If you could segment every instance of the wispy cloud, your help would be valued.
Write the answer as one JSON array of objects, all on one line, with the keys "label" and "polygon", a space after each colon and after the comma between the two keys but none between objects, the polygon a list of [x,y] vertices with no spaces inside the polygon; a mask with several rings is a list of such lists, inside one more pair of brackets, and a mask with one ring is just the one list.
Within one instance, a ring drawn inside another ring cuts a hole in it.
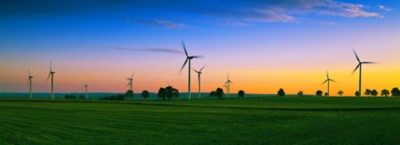
[{"label": "wispy cloud", "polygon": [[384,11],[388,12],[392,11],[392,9],[387,7],[383,5],[378,5],[378,8]]},{"label": "wispy cloud", "polygon": [[187,25],[185,25],[181,23],[176,23],[171,21],[155,18],[157,19],[153,19],[135,18],[129,18],[128,17],[127,22],[131,22],[140,24],[145,25],[150,25],[154,26],[161,27],[169,29],[182,29],[187,28]]},{"label": "wispy cloud", "polygon": [[365,10],[367,7],[361,4],[356,4],[340,2],[329,0],[323,0],[312,3],[311,7],[314,8],[310,11],[322,15],[328,15],[346,17],[380,17],[380,14],[376,12],[370,12]]}]

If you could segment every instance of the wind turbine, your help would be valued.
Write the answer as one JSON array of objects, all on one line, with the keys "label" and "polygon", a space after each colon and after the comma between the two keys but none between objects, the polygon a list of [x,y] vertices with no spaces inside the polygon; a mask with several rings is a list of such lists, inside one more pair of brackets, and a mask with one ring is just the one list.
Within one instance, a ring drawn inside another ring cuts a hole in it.
[{"label": "wind turbine", "polygon": [[227,75],[227,81],[225,83],[225,87],[227,88],[227,92],[229,98],[230,96],[230,84],[233,83],[229,78],[229,72]]},{"label": "wind turbine", "polygon": [[84,86],[85,88],[85,99],[88,99],[88,86],[87,81]]},{"label": "wind turbine", "polygon": [[375,64],[375,62],[361,61],[358,56],[355,50],[353,48],[353,52],[358,62],[358,64],[353,71],[352,74],[354,74],[354,73],[358,68],[359,70],[359,89],[358,93],[360,94],[358,94],[361,98],[361,93],[362,95],[361,90],[362,90],[361,87],[362,69],[362,65],[365,64]]},{"label": "wind turbine", "polygon": [[133,90],[133,77],[135,73],[132,73],[131,77],[127,78],[128,82],[127,86],[129,86],[130,90],[134,91]]},{"label": "wind turbine", "polygon": [[331,80],[332,82],[336,82],[332,79],[330,79],[328,71],[327,72],[327,78],[326,79],[323,83],[323,84],[327,83],[327,94],[329,97],[330,88],[330,84]]},{"label": "wind turbine", "polygon": [[50,59],[50,70],[49,75],[47,79],[48,80],[51,76],[51,99],[54,99],[54,77],[55,71],[52,70],[52,62]]},{"label": "wind turbine", "polygon": [[32,80],[33,76],[31,74],[29,68],[28,70],[28,76],[29,90],[30,92],[29,97],[32,98]]},{"label": "wind turbine", "polygon": [[198,75],[198,93],[200,99],[201,97],[201,78],[202,70],[203,70],[205,66],[204,66],[199,70],[193,69]]},{"label": "wind turbine", "polygon": [[182,46],[184,50],[186,57],[186,59],[180,70],[180,74],[187,63],[188,63],[188,97],[190,101],[191,98],[191,90],[190,92],[191,84],[191,60],[194,58],[201,58],[201,56],[189,56],[189,55],[186,49],[185,44],[186,43],[182,42]]}]

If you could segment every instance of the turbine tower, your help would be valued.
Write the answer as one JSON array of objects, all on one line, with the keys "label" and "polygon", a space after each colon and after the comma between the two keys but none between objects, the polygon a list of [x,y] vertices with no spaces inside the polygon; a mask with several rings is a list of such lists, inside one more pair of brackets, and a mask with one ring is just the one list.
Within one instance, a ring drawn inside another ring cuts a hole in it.
[{"label": "turbine tower", "polygon": [[361,87],[362,82],[361,84],[362,78],[361,80],[362,76],[361,78],[362,74],[362,65],[365,64],[375,64],[375,62],[361,61],[358,56],[355,50],[353,48],[353,52],[358,62],[358,64],[353,71],[352,74],[354,74],[354,73],[358,68],[359,70],[359,89],[358,93],[360,94],[357,94],[361,97],[362,96],[361,93],[362,95],[361,90],[362,90]]},{"label": "turbine tower", "polygon": [[85,99],[88,99],[88,86],[87,81],[84,86],[85,88]]},{"label": "turbine tower", "polygon": [[33,76],[31,74],[29,68],[28,71],[28,76],[29,90],[30,94],[29,92],[29,97],[32,98],[32,80]]},{"label": "turbine tower", "polygon": [[229,78],[229,72],[227,75],[227,81],[225,82],[225,86],[227,89],[228,99],[230,96],[230,84],[233,83]]},{"label": "turbine tower", "polygon": [[186,59],[180,70],[180,74],[187,63],[188,63],[188,97],[190,101],[191,98],[191,90],[190,92],[191,84],[191,60],[194,58],[201,58],[201,56],[189,56],[189,55],[186,49],[185,44],[186,43],[182,42],[182,46],[184,50],[186,57]]},{"label": "turbine tower", "polygon": [[50,70],[49,75],[47,79],[48,80],[51,76],[51,99],[54,99],[54,77],[55,71],[52,70],[52,61],[50,61]]},{"label": "turbine tower", "polygon": [[330,84],[331,80],[332,82],[336,82],[332,79],[330,79],[328,71],[327,72],[327,78],[326,79],[323,83],[323,84],[327,83],[327,94],[329,97],[330,89]]},{"label": "turbine tower", "polygon": [[193,69],[198,75],[198,93],[200,99],[201,97],[201,78],[202,70],[203,70],[205,66],[204,66],[199,70]]},{"label": "turbine tower", "polygon": [[127,86],[129,86],[129,89],[133,91],[133,79],[134,73],[132,73],[131,77],[127,78],[128,82]]}]

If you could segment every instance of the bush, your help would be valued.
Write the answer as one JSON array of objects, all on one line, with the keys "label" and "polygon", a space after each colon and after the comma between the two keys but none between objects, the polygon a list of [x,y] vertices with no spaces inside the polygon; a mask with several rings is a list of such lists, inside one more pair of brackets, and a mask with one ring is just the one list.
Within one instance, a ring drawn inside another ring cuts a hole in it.
[{"label": "bush", "polygon": [[277,93],[277,95],[283,97],[281,96],[285,96],[285,93],[283,89],[281,88],[280,88]]},{"label": "bush", "polygon": [[224,94],[224,92],[222,88],[217,88],[216,91],[216,95],[220,100]]},{"label": "bush", "polygon": [[317,90],[316,92],[316,96],[322,96],[323,92],[321,90]]},{"label": "bush", "polygon": [[245,96],[245,92],[242,90],[241,89],[238,93],[238,97],[243,98]]},{"label": "bush", "polygon": [[124,100],[125,99],[125,95],[119,94],[121,95],[118,95],[114,96],[114,95],[107,97],[105,97],[99,100]]},{"label": "bush", "polygon": [[148,99],[150,95],[148,91],[147,90],[143,90],[141,94],[146,101],[147,99],[147,97]]}]

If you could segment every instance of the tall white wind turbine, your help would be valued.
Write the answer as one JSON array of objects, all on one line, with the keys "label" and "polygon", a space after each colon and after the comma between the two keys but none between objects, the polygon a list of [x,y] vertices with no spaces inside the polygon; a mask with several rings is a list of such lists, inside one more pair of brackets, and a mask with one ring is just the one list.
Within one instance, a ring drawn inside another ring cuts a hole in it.
[{"label": "tall white wind turbine", "polygon": [[51,99],[54,99],[54,77],[55,71],[53,71],[52,66],[52,61],[50,61],[50,70],[47,80],[51,77]]},{"label": "tall white wind turbine", "polygon": [[327,94],[329,97],[330,91],[330,82],[336,82],[332,79],[330,79],[328,71],[327,72],[327,77],[325,81],[324,80],[323,84],[327,83]]},{"label": "tall white wind turbine", "polygon": [[32,98],[32,82],[33,76],[31,74],[29,68],[28,71],[28,77],[29,91],[29,97]]},{"label": "tall white wind turbine", "polygon": [[360,60],[355,50],[353,48],[353,52],[358,62],[358,64],[353,71],[352,74],[354,74],[354,73],[358,68],[359,70],[359,89],[358,94],[361,98],[362,94],[361,89],[362,91],[361,85],[362,83],[361,82],[362,78],[361,80],[362,76],[361,78],[362,72],[362,65],[365,64],[375,64],[375,62],[371,62],[365,61],[364,62]]},{"label": "tall white wind turbine", "polygon": [[133,91],[133,77],[135,73],[131,73],[133,74],[128,78],[127,77],[128,82],[127,86],[129,86],[129,89]]},{"label": "tall white wind turbine", "polygon": [[227,81],[225,82],[225,86],[227,90],[228,99],[230,96],[230,84],[233,83],[230,79],[229,76],[229,72],[227,75]]},{"label": "tall white wind turbine", "polygon": [[85,90],[85,99],[88,99],[88,86],[87,81],[84,86]]},{"label": "tall white wind turbine", "polygon": [[203,70],[205,66],[204,66],[199,70],[193,69],[198,75],[198,93],[200,99],[201,97],[201,78],[202,70]]}]

